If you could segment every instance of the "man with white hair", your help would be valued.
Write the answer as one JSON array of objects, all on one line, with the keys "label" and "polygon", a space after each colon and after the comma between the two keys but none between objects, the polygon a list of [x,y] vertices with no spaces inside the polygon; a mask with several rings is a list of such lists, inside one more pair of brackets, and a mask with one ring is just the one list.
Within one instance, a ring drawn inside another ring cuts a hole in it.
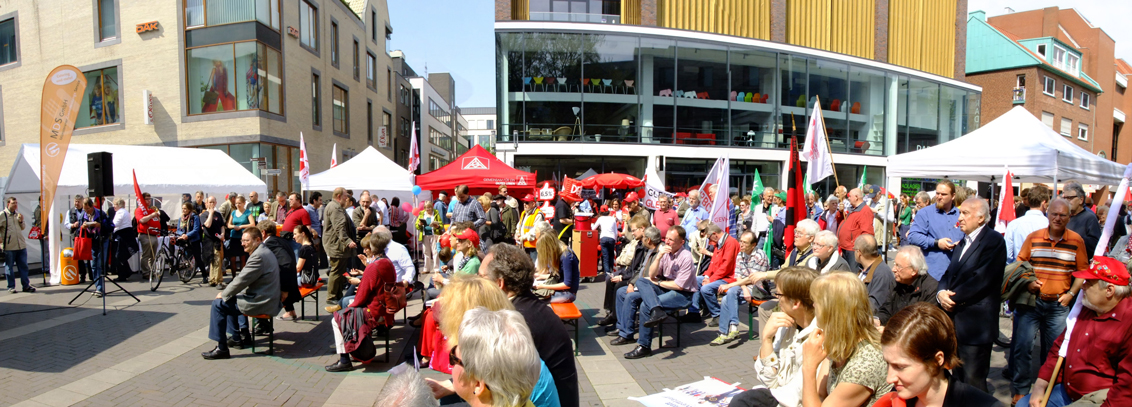
[{"label": "man with white hair", "polygon": [[986,392],[992,346],[998,335],[998,314],[1003,276],[1006,263],[1006,253],[1004,237],[986,226],[989,220],[989,206],[986,200],[973,197],[965,200],[960,206],[958,225],[964,235],[955,245],[949,264],[940,281],[937,300],[954,322],[958,343],[957,354],[964,363],[954,370],[955,377],[967,384]]},{"label": "man with white hair", "polygon": [[812,244],[814,255],[806,264],[806,266],[818,271],[820,275],[833,271],[852,271],[849,264],[846,261],[838,252],[838,237],[833,232],[827,231],[820,231],[816,235]]},{"label": "man with white hair", "polygon": [[391,407],[426,407],[439,406],[439,401],[433,397],[432,391],[425,380],[416,369],[410,368],[396,374],[391,374],[377,397],[375,405]]},{"label": "man with white hair", "polygon": [[917,246],[907,245],[901,247],[896,254],[892,268],[895,284],[892,291],[885,302],[876,313],[874,321],[883,326],[895,313],[916,302],[934,302],[938,288],[938,282],[927,273],[928,267],[921,250]]},{"label": "man with white hair", "polygon": [[[697,226],[700,221],[708,219],[709,215],[707,210],[701,204],[701,198],[699,190],[692,190],[688,192],[688,200],[689,207],[684,214],[680,225],[687,231],[697,230]],[[665,231],[665,235],[667,235],[667,231]]]},{"label": "man with white hair", "polygon": [[[523,318],[518,312],[511,310],[490,311],[482,306],[466,312],[456,339],[458,344],[451,349],[452,385],[456,393],[472,407],[532,407],[529,397],[539,377],[541,364],[529,330]],[[434,380],[426,379],[431,387],[442,386]]]},{"label": "man with white hair", "polygon": [[[416,280],[416,271],[412,256],[404,245],[391,240],[386,248],[385,255],[393,264],[396,271],[396,281],[407,287],[412,285]],[[392,239],[392,232],[385,226],[378,226],[374,228],[373,233],[378,233],[385,234],[387,238]]]},{"label": "man with white hair", "polygon": [[836,236],[839,240],[839,247],[844,260],[849,266],[848,271],[857,271],[857,264],[853,253],[856,238],[863,234],[874,234],[873,219],[874,215],[872,210],[865,201],[862,191],[857,187],[848,192],[848,200],[852,206],[846,208],[846,214],[838,229]]}]

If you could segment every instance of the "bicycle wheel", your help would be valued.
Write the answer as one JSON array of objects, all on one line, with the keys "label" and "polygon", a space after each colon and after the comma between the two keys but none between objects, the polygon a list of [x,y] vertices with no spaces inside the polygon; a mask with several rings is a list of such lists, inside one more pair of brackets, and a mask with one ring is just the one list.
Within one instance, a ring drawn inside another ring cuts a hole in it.
[{"label": "bicycle wheel", "polygon": [[150,287],[151,291],[156,291],[160,285],[163,277],[165,273],[165,269],[168,264],[168,255],[166,250],[161,249],[154,257],[150,275]]},{"label": "bicycle wheel", "polygon": [[188,250],[180,250],[176,257],[175,265],[176,273],[181,282],[186,284],[190,282],[194,276],[196,271],[196,263],[194,258],[186,252]]}]

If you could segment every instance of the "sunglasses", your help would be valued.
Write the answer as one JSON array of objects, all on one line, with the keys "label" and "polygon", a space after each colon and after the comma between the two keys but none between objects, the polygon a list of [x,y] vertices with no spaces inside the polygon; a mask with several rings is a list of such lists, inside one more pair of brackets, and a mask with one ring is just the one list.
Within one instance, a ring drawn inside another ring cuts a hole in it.
[{"label": "sunglasses", "polygon": [[458,357],[456,356],[456,352],[458,345],[452,347],[449,353],[449,366],[459,366],[464,367],[463,361]]}]

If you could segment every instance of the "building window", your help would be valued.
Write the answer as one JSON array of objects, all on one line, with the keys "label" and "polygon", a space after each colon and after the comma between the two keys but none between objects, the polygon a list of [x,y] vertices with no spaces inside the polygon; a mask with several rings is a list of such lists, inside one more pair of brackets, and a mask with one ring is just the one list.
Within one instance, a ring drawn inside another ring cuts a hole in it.
[{"label": "building window", "polygon": [[373,106],[372,102],[367,100],[367,144],[372,145],[374,140],[373,129]]},{"label": "building window", "polygon": [[189,114],[193,114],[247,110],[263,110],[277,114],[283,114],[283,90],[281,78],[282,66],[281,54],[276,50],[256,41],[248,41],[231,44],[187,49]]},{"label": "building window", "polygon": [[99,40],[102,41],[118,38],[118,32],[116,14],[117,4],[117,0],[98,0],[98,8]]},{"label": "building window", "polygon": [[373,41],[376,42],[377,38],[377,24],[378,24],[376,11],[371,10],[371,36]]},{"label": "building window", "polygon": [[400,100],[401,104],[408,106],[410,101],[410,98],[408,90],[404,85],[400,85],[399,91],[400,95]]},{"label": "building window", "polygon": [[355,80],[360,80],[360,70],[359,66],[360,62],[359,55],[359,42],[355,39],[353,42],[353,76]]},{"label": "building window", "polygon": [[0,21],[0,65],[4,65],[17,62],[18,58],[17,53],[16,29],[15,18]]},{"label": "building window", "polygon": [[1083,141],[1087,141],[1088,139],[1088,126],[1084,124],[1079,124],[1078,127],[1078,139]]},{"label": "building window", "polygon": [[299,1],[299,16],[300,44],[312,50],[318,50],[318,11],[312,4],[304,0]]},{"label": "building window", "polygon": [[1067,118],[1062,118],[1061,123],[1060,134],[1067,137],[1071,137],[1072,127],[1072,120]]},{"label": "building window", "polygon": [[367,53],[366,67],[367,71],[367,86],[372,89],[376,91],[376,76],[377,72],[376,61],[376,57],[371,53]]},{"label": "building window", "polygon": [[451,117],[447,111],[433,100],[434,99],[429,98],[429,114],[446,125],[450,129],[452,126]]},{"label": "building window", "polygon": [[333,131],[345,135],[349,135],[348,119],[349,121],[348,91],[334,84],[332,91],[333,115]]},{"label": "building window", "polygon": [[83,73],[87,83],[83,98],[75,124],[75,128],[82,128],[120,123],[121,103],[119,96],[118,67],[112,67]]},{"label": "building window", "polygon": [[451,137],[441,132],[429,127],[429,135],[431,143],[447,151],[451,151],[453,146]]},{"label": "building window", "polygon": [[1067,102],[1072,103],[1074,98],[1074,90],[1070,85],[1066,84],[1063,87],[1063,100]]},{"label": "building window", "polygon": [[387,112],[383,112],[382,117],[382,127],[383,133],[385,137],[384,139],[386,144],[382,146],[388,149],[392,147],[392,144],[389,139],[393,135],[390,128],[391,122],[391,115]]},{"label": "building window", "polygon": [[387,99],[388,101],[392,101],[393,76],[392,75],[391,68],[387,68]]},{"label": "building window", "polygon": [[330,52],[331,50],[331,64],[335,67],[339,67],[339,31],[337,22],[332,21],[331,27],[332,42]]},{"label": "building window", "polygon": [[494,124],[494,120],[489,120],[486,120],[486,125],[485,129],[489,130],[493,130],[495,128]]},{"label": "building window", "polygon": [[1037,47],[1037,53],[1043,57],[1046,57],[1046,52],[1047,48],[1046,44],[1038,44]]},{"label": "building window", "polygon": [[1055,86],[1055,80],[1047,76],[1042,78],[1044,78],[1044,82],[1043,93],[1044,93],[1050,96],[1054,96]]},{"label": "building window", "polygon": [[1078,62],[1079,64],[1079,57],[1070,53],[1067,57],[1066,66],[1065,64],[1064,69],[1076,76],[1078,75],[1079,71]]},{"label": "building window", "polygon": [[400,118],[400,127],[399,131],[400,137],[405,138],[411,138],[410,132],[411,128],[410,130],[411,125],[409,120],[405,118]]},{"label": "building window", "polygon": [[206,26],[212,26],[249,21],[256,21],[277,31],[280,30],[280,0],[235,1],[195,0],[184,0],[185,28],[194,28]]},{"label": "building window", "polygon": [[1055,121],[1054,116],[1052,113],[1043,111],[1042,114],[1042,122],[1053,130]]},{"label": "building window", "polygon": [[1090,109],[1090,95],[1084,92],[1081,92],[1080,95],[1081,100],[1080,107],[1081,107],[1087,110]]},{"label": "building window", "polygon": [[312,116],[313,114],[312,122],[314,127],[321,127],[321,89],[320,78],[318,74],[312,74]]}]

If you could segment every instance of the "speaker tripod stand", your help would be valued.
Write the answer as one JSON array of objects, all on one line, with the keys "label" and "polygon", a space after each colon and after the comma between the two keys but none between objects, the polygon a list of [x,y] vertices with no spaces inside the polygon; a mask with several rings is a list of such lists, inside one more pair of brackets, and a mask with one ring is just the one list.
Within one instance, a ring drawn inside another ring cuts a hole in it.
[{"label": "speaker tripod stand", "polygon": [[133,298],[136,302],[140,303],[140,299],[135,296],[116,282],[113,280],[109,280],[110,283],[115,285],[118,289],[118,290],[108,292],[105,290],[106,274],[106,270],[103,269],[98,278],[92,279],[91,283],[81,292],[72,299],[68,304],[69,305],[85,294],[97,283],[101,283],[102,290],[96,290],[95,292],[101,294],[102,301],[103,315],[106,315],[106,295],[117,292],[123,292]]}]

